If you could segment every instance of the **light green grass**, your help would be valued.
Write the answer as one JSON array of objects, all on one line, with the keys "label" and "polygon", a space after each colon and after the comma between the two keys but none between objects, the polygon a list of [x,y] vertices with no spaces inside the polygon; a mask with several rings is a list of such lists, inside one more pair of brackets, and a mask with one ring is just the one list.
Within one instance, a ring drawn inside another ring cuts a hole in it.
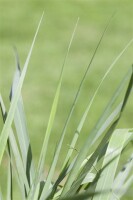
[{"label": "light green grass", "polygon": [[[109,18],[115,10],[116,14],[114,18],[99,50],[83,88],[82,94],[79,100],[73,115],[72,120],[68,129],[66,139],[62,151],[65,152],[69,147],[71,135],[75,130],[79,122],[81,116],[87,104],[88,100],[92,95],[109,65],[124,47],[133,35],[132,24],[132,10],[133,4],[131,0],[123,1],[73,1],[27,1],[26,3],[22,1],[17,2],[12,0],[12,2],[0,0],[0,86],[0,90],[8,108],[10,103],[7,100],[15,66],[12,47],[13,45],[17,46],[21,61],[22,67],[29,49],[32,37],[43,9],[45,12],[44,20],[41,27],[31,59],[30,64],[23,89],[23,95],[28,122],[28,127],[30,134],[36,162],[41,149],[42,139],[44,136],[49,116],[51,106],[63,60],[66,51],[70,36],[77,18],[80,17],[79,23],[75,37],[66,66],[63,81],[63,88],[55,121],[50,146],[49,155],[47,161],[48,166],[51,161],[53,154],[53,145],[60,134],[69,110],[77,88],[94,49],[104,28],[108,18]],[[130,47],[117,64],[111,73],[109,79],[106,80],[99,93],[90,111],[90,115],[85,124],[77,148],[78,149],[83,142],[82,137],[86,139],[86,134],[90,131],[104,108],[116,85],[127,71],[132,62],[132,47]],[[132,110],[131,97],[119,126],[123,128],[127,128],[132,126]],[[6,161],[5,157],[1,171],[2,175]],[[58,167],[62,165],[63,152]]]}]

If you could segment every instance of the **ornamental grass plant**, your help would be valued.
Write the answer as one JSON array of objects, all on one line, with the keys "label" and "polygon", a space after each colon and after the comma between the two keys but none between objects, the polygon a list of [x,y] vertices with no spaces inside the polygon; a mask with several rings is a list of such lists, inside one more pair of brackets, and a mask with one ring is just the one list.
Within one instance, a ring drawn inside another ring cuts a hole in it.
[{"label": "ornamental grass plant", "polygon": [[[130,187],[133,186],[133,155],[132,150],[133,130],[131,127],[127,129],[118,129],[117,126],[132,92],[133,82],[133,69],[131,65],[124,77],[117,86],[112,97],[105,107],[105,109],[91,131],[87,133],[87,138],[81,148],[77,150],[76,145],[83,127],[95,98],[106,78],[108,78],[110,72],[124,53],[133,42],[132,38],[126,46],[125,46],[109,67],[98,86],[93,95],[90,99],[84,113],[81,113],[81,118],[72,138],[67,152],[64,152],[64,157],[63,164],[55,180],[53,178],[56,171],[57,162],[60,158],[60,155],[67,128],[69,124],[76,105],[88,73],[108,26],[107,25],[95,49],[89,64],[84,73],[79,86],[70,110],[62,131],[54,146],[55,150],[52,161],[46,176],[43,174],[47,167],[46,164],[46,158],[50,140],[53,131],[52,129],[55,118],[60,96],[64,70],[65,65],[72,42],[76,29],[78,21],[77,22],[71,37],[61,71],[51,110],[43,143],[37,165],[34,162],[34,156],[32,153],[32,148],[27,128],[22,95],[21,91],[34,45],[43,16],[42,17],[38,26],[29,52],[24,65],[21,71],[18,55],[15,49],[16,61],[16,69],[11,88],[10,95],[10,107],[7,112],[1,93],[0,100],[1,114],[3,121],[3,127],[0,136],[0,166],[5,151],[8,156],[7,166],[5,169],[7,172],[7,200],[14,200],[14,181],[18,186],[20,195],[22,200],[48,200],[52,199],[67,200],[82,200],[86,199],[97,200],[116,200],[124,198],[125,195]],[[127,162],[121,165],[120,165],[123,153],[128,150]],[[5,199],[0,190],[0,200]]]}]

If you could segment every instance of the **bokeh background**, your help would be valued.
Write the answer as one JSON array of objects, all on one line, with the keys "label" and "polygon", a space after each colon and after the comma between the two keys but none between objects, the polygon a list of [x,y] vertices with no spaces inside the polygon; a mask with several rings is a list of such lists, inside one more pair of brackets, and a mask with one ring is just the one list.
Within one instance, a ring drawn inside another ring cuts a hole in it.
[{"label": "bokeh background", "polygon": [[[104,74],[112,62],[133,36],[133,0],[41,0],[17,0],[0,0],[0,92],[5,102],[7,109],[9,108],[9,93],[15,68],[15,60],[13,46],[16,46],[19,54],[22,69],[27,55],[38,23],[43,11],[44,11],[44,18],[36,41],[23,87],[22,91],[27,119],[27,124],[30,135],[35,164],[37,163],[46,128],[51,107],[58,81],[63,60],[76,22],[78,17],[80,18],[75,36],[70,51],[68,59],[66,63],[61,94],[57,113],[50,141],[47,162],[47,169],[51,162],[55,146],[61,132],[81,79],[102,33],[110,17],[115,13],[113,18],[92,65],[82,89],[82,91],[68,128],[57,169],[57,173],[67,150],[69,147],[70,141],[89,100],[94,92]],[[111,97],[114,89],[131,66],[133,62],[133,46],[132,44],[117,63],[102,86],[94,102],[81,134],[77,147],[78,150],[94,125]],[[118,126],[124,128],[133,126],[133,113],[132,104],[133,96],[132,94],[124,114]],[[0,169],[0,183],[2,186],[2,191],[6,192],[5,186],[6,184],[6,154]],[[131,199],[131,191],[125,199]],[[2,121],[0,117],[0,131],[2,128]]]}]

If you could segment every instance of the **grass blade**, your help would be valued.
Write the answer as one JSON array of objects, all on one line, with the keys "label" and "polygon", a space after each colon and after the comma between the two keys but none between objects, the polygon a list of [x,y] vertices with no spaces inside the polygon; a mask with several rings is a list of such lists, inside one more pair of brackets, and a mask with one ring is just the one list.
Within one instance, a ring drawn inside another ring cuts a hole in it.
[{"label": "grass blade", "polygon": [[[63,73],[65,65],[70,49],[75,33],[78,23],[79,19],[78,19],[74,28],[74,30],[71,37],[66,54],[62,67],[62,69],[60,77],[59,82],[56,93],[55,97],[51,111],[51,112],[50,118],[53,118],[54,121],[55,114],[57,107],[58,100],[60,93],[61,85],[62,83]],[[55,170],[56,165],[58,158],[58,151],[59,151],[57,147],[57,152],[55,154],[55,158],[54,156],[53,162],[50,169],[45,185],[40,199],[41,199],[43,195],[43,199],[45,198],[44,195],[45,195],[47,190],[48,190],[51,183],[51,181],[53,174]],[[41,166],[39,171],[41,172],[43,168],[44,164],[44,161],[47,149],[49,138],[51,131],[53,123],[54,122],[49,120],[48,127],[46,133],[44,142],[41,154],[43,155],[42,157],[44,156],[44,158],[42,158],[42,162],[40,165]]]},{"label": "grass blade", "polygon": [[[10,148],[12,149],[12,153],[14,156],[15,162],[16,164],[15,171],[17,171],[19,182],[21,183],[20,185],[20,189],[22,190],[22,194],[23,192],[24,187],[27,192],[29,191],[29,186],[28,182],[24,168],[20,153],[19,154],[19,150],[17,144],[12,128],[11,127],[9,136],[9,140],[8,144],[10,141]],[[6,111],[1,95],[0,98],[0,105],[2,113],[3,119],[4,123],[6,119]]]},{"label": "grass blade", "polygon": [[9,160],[8,170],[8,174],[7,187],[7,200],[12,200],[13,199],[12,186],[13,188],[12,181],[12,169],[10,161]]},{"label": "grass blade", "polygon": [[[95,56],[97,51],[99,47],[103,37],[107,29],[109,24],[108,24],[105,29],[96,47],[96,49],[95,49],[89,64],[80,83],[78,90],[75,97],[74,101],[70,110],[70,112],[67,119],[61,135],[61,138],[60,138],[56,153],[54,154],[56,155],[55,160],[53,164],[53,166],[56,165],[57,159],[58,159],[62,144],[65,134],[66,130],[72,114],[74,110],[76,103],[80,94],[81,89],[85,79],[87,75],[89,69]],[[52,167],[51,170],[52,171],[53,171]]]},{"label": "grass blade", "polygon": [[[94,191],[101,191],[100,195],[98,196],[94,196],[93,200],[109,200],[111,196],[112,192],[110,191],[112,188],[113,183],[116,171],[119,161],[121,153],[127,140],[131,139],[132,136],[133,138],[133,134],[128,132],[130,131],[129,130],[119,129],[117,130],[115,130],[111,137],[106,153],[104,159],[102,168],[105,168],[100,175],[100,177],[97,183],[96,190]],[[106,193],[106,196],[103,191],[107,190],[111,192]],[[111,161],[111,163],[106,167],[105,166]]]},{"label": "grass blade", "polygon": [[[74,195],[67,197],[60,198],[60,200],[89,200],[90,199],[91,200],[94,194],[94,192],[85,192],[80,194]],[[96,196],[100,194],[100,192],[96,192],[95,194]],[[105,195],[107,191],[104,191],[104,193]]]},{"label": "grass blade", "polygon": [[[7,183],[7,200],[12,200],[13,198],[13,182],[12,177],[13,179],[12,174],[12,169],[11,158],[12,160],[11,155],[10,143],[9,138],[7,142],[8,150],[9,159],[8,168]],[[3,121],[5,123],[7,115],[7,114],[2,98],[0,94],[0,105]]]},{"label": "grass blade", "polygon": [[9,158],[8,169],[8,173],[7,188],[7,200],[13,200],[13,176],[12,163],[11,162],[12,158],[10,144],[9,138],[7,142],[8,146],[8,150]]},{"label": "grass blade", "polygon": [[[121,102],[109,116],[109,114],[112,107],[112,106],[116,100],[119,96],[121,92],[122,92],[124,88],[126,83],[131,75],[131,71],[130,69],[123,79],[114,93],[110,101],[106,107],[102,115],[96,124],[96,125],[93,130],[93,134],[94,136],[96,131],[97,132],[97,136],[95,136],[95,140],[94,141],[100,137],[100,136],[106,129],[110,124],[110,122],[114,120],[120,111],[122,104]],[[63,180],[67,173],[69,173],[73,167],[74,163],[76,158],[75,158],[64,175],[60,181],[61,182]],[[73,149],[69,151],[67,155],[69,154],[69,156],[70,156],[73,150]],[[69,160],[69,157],[67,157],[65,161],[66,163],[66,160]],[[74,148],[74,145],[73,147],[71,142],[71,147]],[[73,136],[76,137],[76,134]],[[82,124],[82,119],[81,122]],[[79,130],[78,128],[77,130]],[[58,183],[58,180],[57,181]]]},{"label": "grass blade", "polygon": [[[83,115],[75,132],[74,136],[70,145],[70,148],[68,152],[65,160],[63,166],[64,167],[65,165],[69,160],[72,154],[79,136],[83,127],[84,123],[86,119],[92,104],[97,94],[98,93],[101,86],[105,79],[116,63],[127,49],[132,43],[133,41],[132,39],[120,53],[116,58],[113,63],[112,63],[107,71],[103,77],[95,92],[88,105]],[[125,85],[125,81],[126,83],[127,78],[130,74],[130,70],[126,76],[122,81],[120,85],[116,91],[116,92],[113,96],[113,97],[109,103],[109,104],[113,104],[115,100],[118,96],[118,92],[119,94],[120,92],[119,90],[123,91],[122,90]],[[110,109],[109,110],[107,105],[107,108],[105,112],[106,114],[105,119],[106,117],[107,116]],[[99,134],[96,135],[99,136]]]},{"label": "grass blade", "polygon": [[[20,95],[16,109],[14,117],[14,122],[17,133],[19,143],[22,157],[25,169],[27,176],[27,180],[28,178],[29,185],[31,185],[34,178],[34,170],[32,158],[31,146],[30,145],[30,140],[28,136],[28,133],[26,124],[26,120],[24,112],[23,101],[22,96]],[[10,94],[10,99],[11,101],[13,97],[15,92],[20,78],[21,72],[20,67],[19,60],[18,56],[17,51],[15,51],[16,63],[17,64],[12,86]]]},{"label": "grass blade", "polygon": [[[63,129],[62,134],[61,140],[63,141],[67,127],[71,118],[73,112],[76,104],[78,100],[81,90],[82,87],[86,77],[91,66],[95,56],[96,56],[96,54],[99,48],[103,38],[105,34],[110,23],[110,21],[109,21],[103,32],[101,37],[96,47],[89,63],[83,76],[83,78],[82,78],[76,94],[71,108],[67,119],[65,125]],[[77,134],[80,134],[78,133],[80,132],[76,131],[75,135],[72,141],[72,144],[70,144],[74,146],[76,144],[77,138]],[[68,153],[68,154],[64,163],[63,166],[63,168],[68,161],[70,156],[69,154],[71,154],[71,149]],[[81,122],[79,123],[81,123],[78,128],[79,129],[81,129],[82,124],[86,117],[87,113],[85,113],[85,114],[81,120]]]},{"label": "grass blade", "polygon": [[[62,196],[64,196],[69,190],[69,194],[74,193],[85,177],[88,171],[86,171],[88,168],[86,163],[86,167],[82,170],[81,176],[82,177],[78,179],[72,187],[72,184],[77,175],[79,167],[82,163],[86,156],[88,152],[88,147],[90,147],[92,143],[93,139],[95,137],[92,133],[94,132],[92,131],[89,136],[78,155],[74,164],[73,168],[70,173],[68,177],[67,181],[63,189]],[[129,82],[127,90],[122,104],[121,109],[120,109],[118,118],[114,121],[116,122],[112,122],[112,125],[107,133],[107,136],[102,140],[104,141],[100,143],[106,144],[104,140],[110,136],[111,136],[112,133],[117,124],[118,123],[124,109],[130,94],[131,90],[132,90],[133,82],[133,70],[131,76],[131,77]],[[92,167],[93,163],[95,160],[97,156],[93,156],[98,153],[100,153],[96,151],[92,157],[91,156],[92,161],[92,165],[91,166],[88,160],[89,167]],[[95,133],[96,135],[97,133],[97,128]],[[74,185],[76,184],[77,186]],[[95,129],[94,130],[95,132]]]},{"label": "grass blade", "polygon": [[6,146],[7,141],[10,131],[11,126],[14,116],[17,105],[18,100],[20,96],[21,90],[23,84],[27,69],[28,65],[31,55],[32,51],[39,29],[43,16],[42,16],[40,21],[36,32],[34,38],[28,55],[25,63],[24,66],[17,88],[12,101],[10,107],[7,118],[3,127],[0,137],[0,165],[2,160],[2,159]]}]

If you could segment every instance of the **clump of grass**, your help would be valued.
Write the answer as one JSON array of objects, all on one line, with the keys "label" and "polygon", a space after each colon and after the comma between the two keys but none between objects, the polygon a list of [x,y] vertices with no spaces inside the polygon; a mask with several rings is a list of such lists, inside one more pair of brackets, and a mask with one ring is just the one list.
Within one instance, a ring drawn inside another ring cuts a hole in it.
[{"label": "clump of grass", "polygon": [[[133,42],[133,38],[114,60],[103,77],[90,101],[89,102],[82,116],[78,126],[73,136],[70,147],[66,153],[62,167],[58,176],[53,183],[53,177],[56,170],[56,165],[60,155],[62,145],[66,131],[76,104],[80,94],[81,89],[93,60],[108,26],[105,29],[100,39],[88,66],[82,78],[79,86],[77,92],[60,137],[56,146],[52,162],[47,177],[42,178],[46,157],[49,145],[49,140],[55,117],[59,99],[65,64],[78,22],[76,23],[67,51],[62,68],[56,92],[51,109],[50,115],[40,155],[37,167],[34,164],[30,141],[26,125],[26,121],[22,96],[21,92],[31,54],[42,19],[41,18],[25,63],[21,72],[18,56],[16,51],[16,70],[11,89],[10,96],[11,104],[8,112],[7,112],[1,95],[0,98],[0,104],[4,125],[0,137],[0,164],[1,164],[4,152],[7,148],[9,169],[8,168],[7,199],[13,200],[13,175],[14,173],[23,200],[42,200],[49,199],[72,200],[77,199],[110,200],[121,199],[126,193],[133,182],[133,176],[131,172],[133,168],[133,154],[129,155],[127,161],[121,170],[117,170],[120,159],[122,156],[124,151],[132,141],[133,137],[133,129],[116,129],[117,125],[121,117],[130,95],[133,84],[133,71],[131,67],[116,89],[102,114],[89,134],[87,140],[84,141],[84,144],[78,152],[76,156],[73,159],[73,152],[87,116],[95,98],[102,84],[110,71],[126,50]],[[126,87],[125,94],[119,103],[116,104],[120,95],[124,92]],[[2,200],[2,192],[0,192],[0,200]],[[94,150],[91,152],[92,146]],[[13,123],[15,128],[12,128]]]}]

